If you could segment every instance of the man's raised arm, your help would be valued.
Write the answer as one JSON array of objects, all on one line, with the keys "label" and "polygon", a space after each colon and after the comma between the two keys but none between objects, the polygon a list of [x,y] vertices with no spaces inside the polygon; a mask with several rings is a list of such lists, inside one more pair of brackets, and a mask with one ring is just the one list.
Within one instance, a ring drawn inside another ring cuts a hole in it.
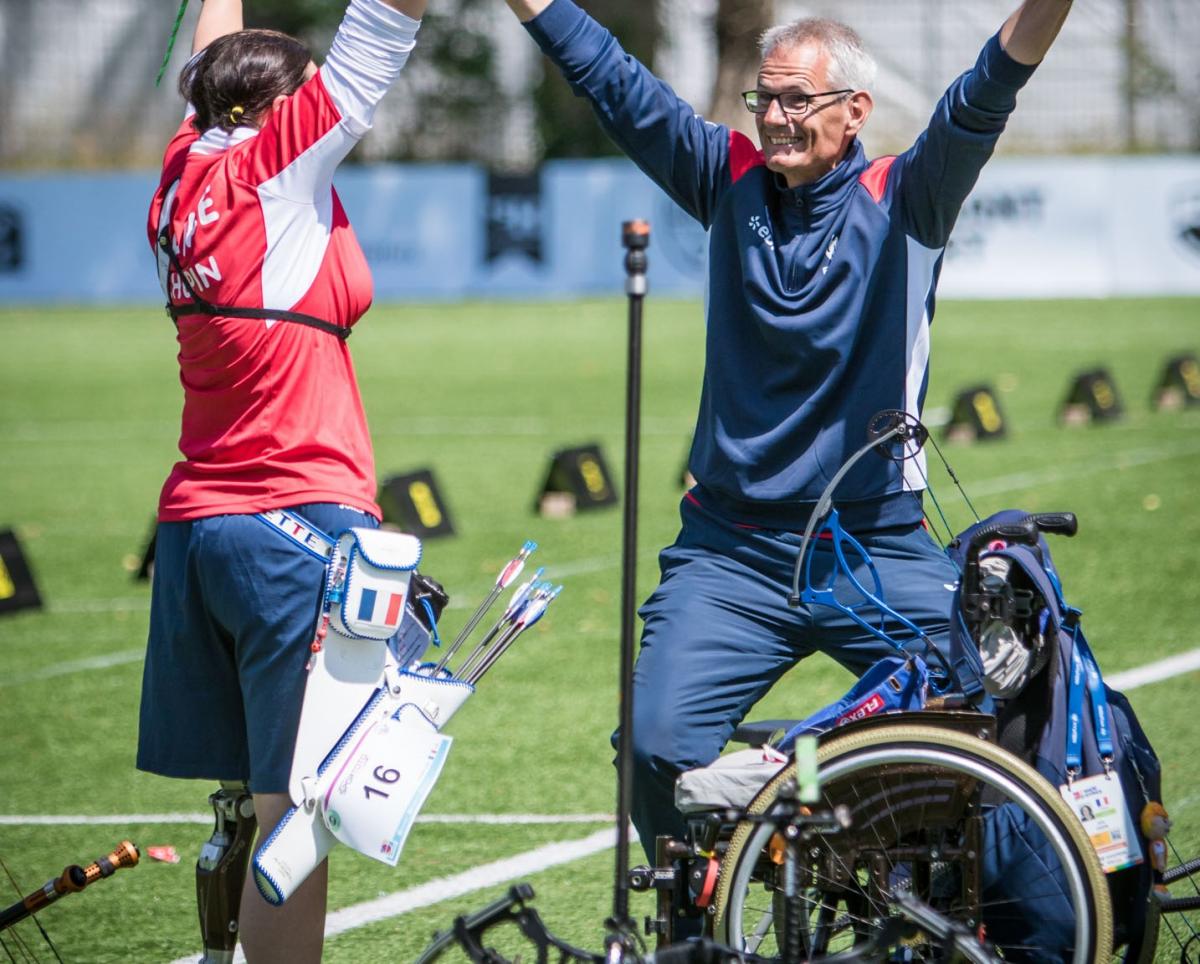
[{"label": "man's raised arm", "polygon": [[974,68],[954,81],[935,109],[929,125],[911,149],[898,159],[903,174],[899,199],[907,219],[906,232],[927,247],[939,248],[945,245],[961,207],[993,149],[1016,103],[1017,93],[1034,72],[1056,38],[1071,7],[1071,0],[1025,0],[985,45]]},{"label": "man's raised arm", "polygon": [[506,0],[510,8],[522,23],[529,21],[535,17],[550,4],[553,0]]},{"label": "man's raised arm", "polygon": [[728,163],[730,135],[728,129],[707,123],[665,83],[621,48],[615,37],[570,0],[505,0],[512,11],[576,93],[590,101],[599,122],[617,146],[689,214],[706,226],[710,226],[720,195],[731,183]]},{"label": "man's raised arm", "polygon": [[1071,8],[1071,0],[1026,0],[1006,21],[1000,31],[1000,43],[1005,52],[1014,60],[1025,65],[1036,65],[1043,59],[1057,36]]}]

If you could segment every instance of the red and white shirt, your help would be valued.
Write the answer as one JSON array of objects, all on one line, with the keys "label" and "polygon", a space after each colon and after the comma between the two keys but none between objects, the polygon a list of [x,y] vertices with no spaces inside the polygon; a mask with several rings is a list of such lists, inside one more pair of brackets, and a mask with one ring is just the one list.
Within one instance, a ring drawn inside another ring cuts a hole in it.
[{"label": "red and white shirt", "polygon": [[[230,133],[214,127],[200,135],[187,119],[166,148],[161,179],[149,211],[148,235],[158,255],[160,280],[171,304],[190,303],[190,292],[158,246],[158,233],[166,226],[177,259],[196,295],[218,305],[301,312],[349,329],[371,305],[372,284],[368,265],[331,182],[336,167],[369,128],[376,105],[396,78],[414,45],[419,23],[378,0],[351,0],[325,64],[256,129],[240,127]],[[184,400],[179,448],[184,457],[171,471],[160,496],[159,520],[174,521],[317,502],[345,504],[379,516],[372,446],[349,351],[344,341],[317,328],[275,319],[239,319],[197,314],[178,317],[179,364]]]}]

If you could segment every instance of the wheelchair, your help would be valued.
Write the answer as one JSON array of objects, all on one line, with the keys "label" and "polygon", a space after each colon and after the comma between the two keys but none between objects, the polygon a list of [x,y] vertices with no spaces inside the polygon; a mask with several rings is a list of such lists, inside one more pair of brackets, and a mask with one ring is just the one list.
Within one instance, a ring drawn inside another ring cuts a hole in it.
[{"label": "wheelchair", "polygon": [[[821,736],[816,758],[820,797],[810,810],[845,814],[844,825],[807,831],[803,845],[788,855],[786,822],[753,818],[778,810],[797,780],[795,761],[785,764],[744,806],[745,816],[726,819],[734,799],[713,799],[712,808],[688,812],[688,839],[657,841],[657,867],[632,870],[633,889],[657,891],[657,914],[645,923],[663,948],[700,922],[703,933],[737,954],[759,961],[814,960],[847,955],[898,928],[903,959],[950,960],[963,956],[961,946],[946,946],[947,928],[966,928],[984,953],[1003,960],[1068,960],[1075,964],[1108,960],[1112,947],[1112,912],[1104,876],[1085,831],[1054,787],[1026,764],[995,744],[995,719],[971,710],[945,708],[885,715],[851,723]],[[1045,839],[1045,862],[1036,869],[1009,867],[1033,888],[1044,887],[1048,912],[1064,916],[1074,938],[1066,949],[1016,947],[997,940],[1012,910],[990,899],[983,869],[988,848],[1003,848],[985,817],[999,806],[1017,811],[1035,825]],[[734,737],[758,744],[784,721],[742,726]]]},{"label": "wheelchair", "polygon": [[[997,717],[981,711],[966,697],[953,669],[919,629],[883,602],[882,587],[866,552],[838,523],[832,492],[856,460],[874,449],[891,458],[910,458],[928,438],[924,426],[903,412],[884,412],[874,419],[867,444],[838,471],[814,509],[796,562],[794,597],[840,607],[894,648],[905,668],[927,669],[915,645],[924,642],[931,667],[939,661],[941,683],[921,708],[863,714],[803,737],[815,748],[807,763],[786,743],[798,720],[743,723],[732,739],[749,746],[680,776],[675,799],[688,824],[685,839],[658,838],[655,863],[628,871],[628,888],[655,894],[655,911],[642,925],[657,947],[631,951],[631,940],[601,957],[550,938],[526,902],[533,892],[516,893],[438,936],[420,962],[432,961],[454,941],[467,949],[472,960],[500,961],[487,953],[481,935],[499,919],[517,920],[539,947],[537,960],[714,961],[846,964],[873,961],[1059,961],[1092,964],[1119,959],[1132,964],[1153,961],[1162,912],[1200,909],[1200,896],[1171,899],[1148,893],[1145,929],[1139,940],[1114,947],[1114,921],[1108,881],[1086,830],[1057,787],[999,743]],[[848,606],[833,599],[832,586],[813,588],[804,552],[819,530],[830,531],[838,558],[856,553],[876,582],[869,588],[850,576],[861,600]],[[1038,522],[1047,531],[1064,531],[1069,514],[1053,514],[1006,526],[1005,538],[1036,539]],[[900,641],[861,616],[870,607],[911,631]],[[1200,858],[1166,873],[1167,885],[1200,869]],[[1197,936],[1191,925],[1180,942],[1184,962]],[[1035,932],[1055,935],[1044,942],[1029,938],[1031,916]],[[984,547],[972,538],[967,559]]]},{"label": "wheelchair", "polygon": [[[922,642],[931,667],[938,661],[942,680],[922,709],[883,713],[887,692],[869,712],[824,720],[816,762],[814,811],[843,813],[844,826],[806,830],[804,846],[789,845],[787,826],[760,817],[777,809],[798,781],[795,761],[765,768],[761,787],[729,758],[679,777],[676,803],[687,819],[687,839],[656,841],[656,866],[634,869],[632,887],[657,892],[656,914],[645,923],[662,948],[699,931],[735,953],[761,961],[824,960],[853,954],[899,926],[905,936],[883,959],[949,960],[979,952],[1001,959],[1092,964],[1117,957],[1136,962],[1153,959],[1160,907],[1148,894],[1147,927],[1124,947],[1114,948],[1114,923],[1108,883],[1088,834],[1055,785],[997,742],[997,718],[973,707],[951,666],[919,629],[886,604],[880,580],[864,548],[839,525],[832,492],[854,463],[872,450],[898,461],[913,457],[929,437],[923,425],[903,412],[883,412],[873,419],[866,444],[837,472],[812,513],[796,563],[792,600],[838,608],[895,649],[910,667]],[[1074,533],[1075,519],[1055,512],[979,529],[966,548],[965,579],[978,569],[978,557],[993,537],[1036,545],[1039,531]],[[835,596],[833,583],[813,587],[808,547],[819,531],[830,538],[852,601]],[[740,727],[733,740],[788,751],[783,735],[800,721],[769,721]],[[853,556],[875,580],[872,587],[855,578],[847,561]],[[909,631],[904,640],[885,630],[884,615]],[[976,938],[972,949],[960,940],[963,929]]]}]

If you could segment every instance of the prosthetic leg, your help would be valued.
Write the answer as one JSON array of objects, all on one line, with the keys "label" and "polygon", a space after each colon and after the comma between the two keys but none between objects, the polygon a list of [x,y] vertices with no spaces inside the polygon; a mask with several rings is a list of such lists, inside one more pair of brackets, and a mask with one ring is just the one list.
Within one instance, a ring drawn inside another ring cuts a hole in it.
[{"label": "prosthetic leg", "polygon": [[202,848],[196,867],[197,904],[204,951],[201,964],[232,964],[238,937],[240,903],[257,822],[251,796],[244,782],[221,782],[221,788],[208,798],[216,817],[212,835]]}]

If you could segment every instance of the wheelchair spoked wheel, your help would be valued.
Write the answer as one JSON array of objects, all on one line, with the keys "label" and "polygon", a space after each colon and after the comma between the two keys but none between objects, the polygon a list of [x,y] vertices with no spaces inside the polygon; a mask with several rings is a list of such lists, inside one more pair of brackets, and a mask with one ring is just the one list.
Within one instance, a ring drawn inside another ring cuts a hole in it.
[{"label": "wheelchair spoked wheel", "polygon": [[[1056,789],[1022,761],[980,738],[930,726],[895,724],[827,739],[817,755],[823,807],[847,806],[850,828],[832,833],[817,832],[800,847],[796,899],[783,898],[783,846],[774,824],[746,821],[737,825],[722,861],[716,899],[716,936],[731,946],[768,960],[783,957],[785,922],[794,913],[793,950],[806,960],[860,947],[877,937],[883,922],[898,916],[890,895],[906,891],[941,915],[991,942],[1005,960],[1061,960],[1086,964],[1112,958],[1112,911],[1105,877],[1085,832]],[[937,960],[945,957],[942,943],[912,926],[900,952],[905,960]],[[749,807],[750,813],[765,813],[796,769],[791,764],[762,789]],[[1029,912],[1036,907],[1041,935],[1054,934],[1055,946],[1039,946],[1028,930]],[[1012,845],[1018,827],[1022,846]],[[1032,839],[1036,854],[1024,845]]]}]

